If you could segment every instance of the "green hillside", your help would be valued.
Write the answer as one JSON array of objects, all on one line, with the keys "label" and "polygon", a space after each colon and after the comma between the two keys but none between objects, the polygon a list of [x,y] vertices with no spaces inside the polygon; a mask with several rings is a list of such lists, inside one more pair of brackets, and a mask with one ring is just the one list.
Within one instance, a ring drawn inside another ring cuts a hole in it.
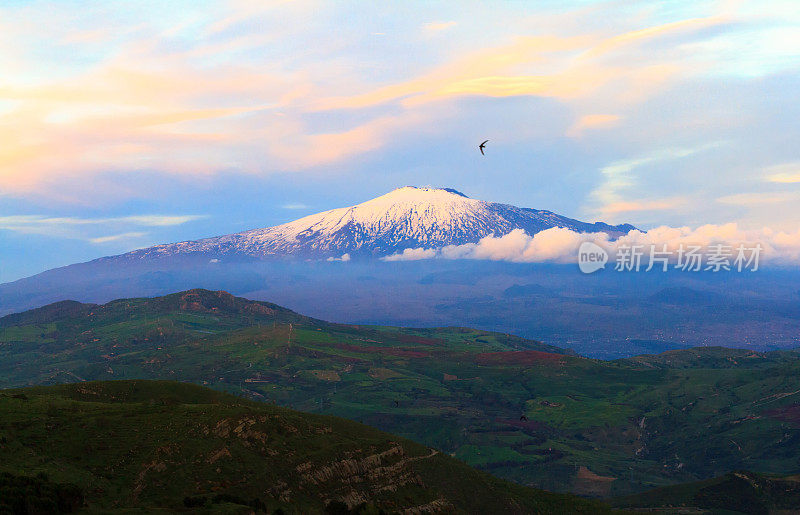
[{"label": "green hillside", "polygon": [[271,304],[238,299],[226,293],[194,290],[159,298],[118,300],[102,306],[62,303],[0,319],[0,386],[9,387],[109,379],[166,379],[193,382],[260,401],[359,421],[443,451],[473,466],[521,484],[600,497],[630,494],[657,487],[711,478],[736,470],[785,475],[800,472],[800,360],[795,352],[763,353],[717,348],[701,348],[611,362],[581,358],[532,341],[503,334],[460,328],[416,329],[339,325],[308,318]]},{"label": "green hillside", "polygon": [[796,513],[800,503],[800,477],[771,477],[744,471],[736,471],[717,478],[691,483],[665,487],[650,491],[613,500],[612,504],[618,507],[646,511],[657,510],[661,513],[718,513],[757,515],[767,515],[771,513]]},{"label": "green hillside", "polygon": [[608,511],[605,506],[569,495],[548,493],[499,480],[424,446],[342,418],[302,413],[248,400],[190,384],[162,381],[110,381],[0,391],[0,512],[51,513],[81,509],[91,512],[143,512],[199,510],[218,513],[282,512],[287,513],[318,513],[346,506],[361,513],[398,512],[405,510],[486,513],[592,513]]}]

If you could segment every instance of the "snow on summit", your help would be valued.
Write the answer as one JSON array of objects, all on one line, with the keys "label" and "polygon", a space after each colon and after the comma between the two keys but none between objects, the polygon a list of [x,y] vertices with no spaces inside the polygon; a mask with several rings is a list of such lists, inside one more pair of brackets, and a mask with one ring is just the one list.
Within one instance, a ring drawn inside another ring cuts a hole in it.
[{"label": "snow on summit", "polygon": [[321,212],[281,225],[199,240],[152,247],[129,253],[128,257],[153,257],[198,252],[216,256],[239,255],[256,257],[291,256],[303,258],[322,259],[344,255],[384,257],[411,248],[431,248],[475,242],[488,235],[502,236],[517,228],[531,234],[553,227],[564,227],[580,232],[607,232],[613,235],[629,232],[633,226],[612,226],[602,223],[587,223],[564,217],[548,211],[525,208],[473,199],[451,188],[405,186],[357,205]]}]

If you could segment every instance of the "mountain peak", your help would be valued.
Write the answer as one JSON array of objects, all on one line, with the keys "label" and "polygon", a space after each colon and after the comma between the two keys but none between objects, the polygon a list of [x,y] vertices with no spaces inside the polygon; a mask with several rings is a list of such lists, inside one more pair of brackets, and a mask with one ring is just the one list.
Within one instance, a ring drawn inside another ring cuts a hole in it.
[{"label": "mountain peak", "polygon": [[350,257],[383,257],[411,248],[433,248],[477,242],[487,236],[502,236],[520,228],[530,235],[554,227],[566,228],[578,232],[606,232],[615,237],[627,232],[633,227],[581,222],[550,212],[473,199],[452,188],[425,186],[404,186],[372,199],[353,206],[329,210],[276,226],[207,239],[153,247],[133,252],[137,257],[158,256],[191,253],[202,253],[214,258],[236,255],[259,257],[298,257],[306,259],[337,259],[346,254]]},{"label": "mountain peak", "polygon": [[431,193],[444,192],[457,195],[465,198],[469,198],[467,195],[453,188],[446,187],[418,186],[409,185],[394,189],[388,194],[390,195],[396,193]]}]

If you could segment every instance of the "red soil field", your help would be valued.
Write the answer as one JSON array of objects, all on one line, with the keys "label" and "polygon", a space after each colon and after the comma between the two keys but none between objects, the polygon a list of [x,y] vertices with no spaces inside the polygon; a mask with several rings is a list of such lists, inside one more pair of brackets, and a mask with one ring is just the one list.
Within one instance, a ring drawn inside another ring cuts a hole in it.
[{"label": "red soil field", "polygon": [[524,366],[545,363],[554,363],[563,364],[565,361],[565,356],[563,355],[539,351],[532,351],[517,351],[495,352],[480,353],[475,355],[475,362],[481,365],[520,365]]}]

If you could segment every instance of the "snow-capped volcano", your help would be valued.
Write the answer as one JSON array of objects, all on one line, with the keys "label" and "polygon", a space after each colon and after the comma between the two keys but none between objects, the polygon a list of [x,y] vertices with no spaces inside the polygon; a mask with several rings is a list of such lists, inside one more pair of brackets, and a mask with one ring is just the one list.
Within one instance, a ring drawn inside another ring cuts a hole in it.
[{"label": "snow-capped volcano", "polygon": [[607,232],[614,237],[635,228],[629,225],[612,226],[604,223],[587,223],[561,216],[552,212],[472,199],[454,189],[406,186],[355,206],[335,209],[312,215],[281,225],[199,240],[151,247],[129,253],[128,257],[157,257],[198,252],[213,256],[240,255],[256,257],[290,256],[316,259],[343,256],[387,256],[409,248],[431,248],[475,242],[488,235],[502,236],[516,229],[522,229],[531,235],[552,227],[568,228],[580,232]]}]

